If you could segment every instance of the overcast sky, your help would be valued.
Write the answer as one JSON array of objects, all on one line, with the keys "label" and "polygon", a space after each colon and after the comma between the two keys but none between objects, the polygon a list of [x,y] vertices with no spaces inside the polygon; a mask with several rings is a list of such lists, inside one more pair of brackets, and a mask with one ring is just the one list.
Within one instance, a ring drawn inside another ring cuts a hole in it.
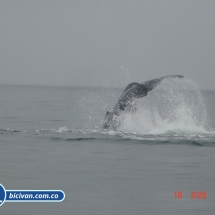
[{"label": "overcast sky", "polygon": [[0,84],[22,84],[72,86],[108,86],[123,87],[128,83],[134,81],[143,81],[170,74],[181,74],[197,83],[203,89],[215,89],[215,1],[211,0],[142,0],[138,1],[134,0],[61,0],[0,0]]}]

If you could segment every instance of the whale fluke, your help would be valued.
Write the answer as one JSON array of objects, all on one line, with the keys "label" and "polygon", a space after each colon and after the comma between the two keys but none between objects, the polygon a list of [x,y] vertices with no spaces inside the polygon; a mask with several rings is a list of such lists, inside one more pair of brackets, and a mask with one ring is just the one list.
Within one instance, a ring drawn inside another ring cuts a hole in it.
[{"label": "whale fluke", "polygon": [[125,111],[125,109],[130,109],[131,107],[131,103],[135,100],[133,99],[141,98],[147,95],[148,92],[152,90],[157,86],[164,80],[170,78],[182,78],[185,76],[179,75],[170,75],[162,77],[155,79],[150,80],[142,83],[133,82],[126,86],[119,99],[114,107],[109,113],[109,110],[106,114],[103,124],[103,128],[106,129],[110,128],[115,129],[117,127],[114,122],[114,116],[119,116],[121,112],[121,111]]}]

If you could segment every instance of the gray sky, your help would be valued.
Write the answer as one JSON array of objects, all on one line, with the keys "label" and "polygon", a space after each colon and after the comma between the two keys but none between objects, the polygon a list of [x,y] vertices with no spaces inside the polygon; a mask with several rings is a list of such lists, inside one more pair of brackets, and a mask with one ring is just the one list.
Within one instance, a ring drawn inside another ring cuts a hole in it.
[{"label": "gray sky", "polygon": [[122,87],[135,80],[140,82],[161,76],[172,74],[181,74],[197,83],[203,89],[215,89],[215,0],[159,0],[155,1],[151,0],[130,1],[122,0],[67,0],[34,0],[0,0],[0,84],[64,85],[69,86],[117,86]]}]

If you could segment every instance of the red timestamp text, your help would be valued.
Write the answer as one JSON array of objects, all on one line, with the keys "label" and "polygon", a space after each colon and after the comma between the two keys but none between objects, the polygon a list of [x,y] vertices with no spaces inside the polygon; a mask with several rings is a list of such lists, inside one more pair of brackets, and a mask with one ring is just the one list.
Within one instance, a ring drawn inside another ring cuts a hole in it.
[{"label": "red timestamp text", "polygon": [[192,191],[190,195],[191,198],[194,199],[206,199],[207,198],[207,194],[206,191],[197,191],[199,192]]},{"label": "red timestamp text", "polygon": [[[206,199],[207,197],[207,192],[205,191],[194,191],[190,192],[190,198],[193,199]],[[182,199],[183,197],[183,192],[181,191],[174,191],[174,198],[177,199]]]}]

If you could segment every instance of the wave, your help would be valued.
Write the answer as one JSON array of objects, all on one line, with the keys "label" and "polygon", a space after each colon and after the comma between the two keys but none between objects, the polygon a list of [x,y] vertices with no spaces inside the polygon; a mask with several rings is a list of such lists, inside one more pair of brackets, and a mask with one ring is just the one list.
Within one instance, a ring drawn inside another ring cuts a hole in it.
[{"label": "wave", "polygon": [[212,132],[207,131],[206,133],[199,133],[193,134],[195,133],[190,134],[181,132],[180,134],[175,132],[170,133],[154,134],[141,134],[117,131],[96,130],[95,129],[89,130],[83,130],[79,129],[75,130],[51,129],[43,130],[37,130],[37,132],[52,134],[53,135],[48,135],[50,140],[55,141],[63,141],[72,143],[73,142],[93,142],[106,143],[110,142],[111,143],[116,142],[130,144],[148,144],[152,145],[163,144],[180,145],[203,146],[215,146],[215,131],[210,131]]},{"label": "wave", "polygon": [[[33,135],[33,137],[61,143],[62,142],[76,143],[85,142],[111,143],[134,144],[146,144],[155,145],[159,144],[167,145],[171,144],[172,145],[179,145],[202,146],[206,146],[215,147],[215,131],[208,131],[204,133],[202,132],[197,133],[175,132],[177,131],[157,134],[140,134],[133,132],[118,131],[98,129],[89,129],[85,130],[79,129],[70,129],[66,127],[61,127],[56,129],[42,129],[31,131],[29,130],[19,131],[11,129],[1,129],[0,134],[9,135],[13,133],[22,134],[29,136],[29,135]],[[23,135],[20,136],[24,137]]]},{"label": "wave", "polygon": [[35,131],[38,132],[43,132],[41,133],[46,132],[57,133],[72,132],[72,130],[69,130],[67,127],[63,126],[65,127],[61,127],[57,129],[40,129]]},{"label": "wave", "polygon": [[0,129],[0,134],[11,133],[16,133],[21,131],[14,129],[7,128],[5,129]]}]

